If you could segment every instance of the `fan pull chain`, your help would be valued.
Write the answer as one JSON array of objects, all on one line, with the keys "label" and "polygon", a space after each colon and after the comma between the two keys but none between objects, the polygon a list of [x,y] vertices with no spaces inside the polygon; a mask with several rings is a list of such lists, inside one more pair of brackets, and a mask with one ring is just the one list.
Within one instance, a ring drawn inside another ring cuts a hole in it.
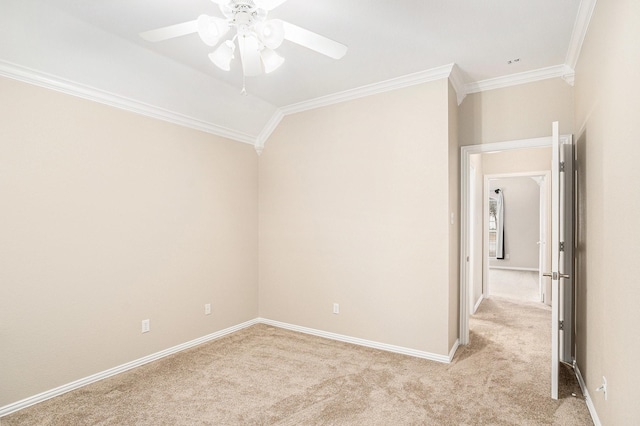
[{"label": "fan pull chain", "polygon": [[246,96],[247,96],[246,85],[245,79],[246,77],[243,71],[243,84],[241,92],[241,95]]}]

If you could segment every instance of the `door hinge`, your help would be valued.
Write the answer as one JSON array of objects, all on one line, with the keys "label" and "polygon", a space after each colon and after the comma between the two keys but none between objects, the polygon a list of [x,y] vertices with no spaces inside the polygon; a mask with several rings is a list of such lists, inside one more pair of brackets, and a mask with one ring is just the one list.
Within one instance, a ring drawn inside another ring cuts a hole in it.
[{"label": "door hinge", "polygon": [[559,245],[559,251],[564,252],[565,250],[565,242],[560,242]]},{"label": "door hinge", "polygon": [[559,322],[559,330],[564,330],[564,322],[565,321],[561,320]]},{"label": "door hinge", "polygon": [[565,172],[565,163],[563,160],[561,163],[560,161],[559,168],[559,172]]}]

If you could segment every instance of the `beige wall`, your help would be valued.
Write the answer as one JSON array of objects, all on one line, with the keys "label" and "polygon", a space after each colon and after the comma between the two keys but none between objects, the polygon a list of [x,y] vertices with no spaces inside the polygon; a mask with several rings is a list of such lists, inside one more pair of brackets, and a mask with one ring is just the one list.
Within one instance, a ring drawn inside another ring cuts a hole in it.
[{"label": "beige wall", "polygon": [[[447,79],[287,117],[273,136],[259,164],[252,147],[12,80],[2,79],[1,177],[4,208],[3,215],[0,321],[3,349],[0,360],[3,385],[0,391],[0,407],[259,316],[447,356],[458,335],[458,130],[456,97]],[[151,333],[141,334],[139,322],[151,319]],[[213,315],[204,316],[203,304],[213,303]],[[332,303],[340,303],[341,314],[331,313]]]},{"label": "beige wall", "polygon": [[[257,158],[252,147],[16,81],[0,78],[0,275],[0,407],[10,403],[257,317]],[[141,335],[142,319],[151,319],[151,332]],[[204,303],[213,303],[213,315],[204,316]]]},{"label": "beige wall", "polygon": [[[637,258],[640,251],[640,192],[637,188],[640,177],[640,149],[638,125],[640,114],[640,56],[637,48],[640,37],[640,2],[633,0],[601,1],[597,2],[576,70],[576,123],[579,166],[579,209],[577,300],[577,361],[603,425],[639,424],[640,420],[640,406],[637,402],[637,384],[640,373],[638,358],[640,346],[636,325],[640,323],[640,310],[637,305],[640,298],[640,263]],[[602,383],[602,375],[607,378],[609,393],[606,402],[602,393],[594,390]]]},{"label": "beige wall", "polygon": [[[269,319],[442,355],[448,354],[450,347],[450,297],[455,291],[451,286],[450,254],[450,233],[449,210],[455,203],[449,188],[450,166],[448,105],[450,101],[447,79],[287,116],[272,135],[260,161],[260,316]],[[333,302],[340,304],[340,315],[332,314]]]},{"label": "beige wall", "polygon": [[459,134],[461,146],[550,136],[552,121],[559,121],[561,134],[573,134],[573,88],[560,78],[555,78],[467,95],[460,107],[460,125]]},{"label": "beige wall", "polygon": [[484,174],[488,175],[507,174],[547,171],[551,171],[551,163],[552,149],[549,147],[535,148],[521,149],[503,152],[487,153],[482,154]]},{"label": "beige wall", "polygon": [[540,185],[530,177],[522,176],[491,179],[489,183],[489,197],[495,196],[494,189],[501,189],[504,199],[504,237],[505,259],[490,258],[490,267],[507,268],[517,268],[533,270],[539,270],[540,212]]}]

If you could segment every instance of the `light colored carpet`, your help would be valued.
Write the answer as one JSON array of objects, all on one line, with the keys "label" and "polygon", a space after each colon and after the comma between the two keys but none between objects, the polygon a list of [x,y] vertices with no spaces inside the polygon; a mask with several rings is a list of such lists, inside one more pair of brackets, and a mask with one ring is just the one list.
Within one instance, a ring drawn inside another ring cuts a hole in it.
[{"label": "light colored carpet", "polygon": [[516,300],[535,302],[541,302],[539,288],[539,275],[537,271],[529,271],[511,270],[490,268],[488,274],[488,292],[490,297],[494,296]]},{"label": "light colored carpet", "polygon": [[1,418],[2,426],[27,425],[417,425],[592,425],[584,400],[570,395],[581,391],[570,371],[563,369],[562,387],[559,401],[550,400],[549,311],[540,305],[517,304],[507,300],[490,299],[483,302],[472,321],[472,344],[459,349],[452,364],[444,364],[342,343],[263,325],[257,325],[225,337],[85,387]]}]

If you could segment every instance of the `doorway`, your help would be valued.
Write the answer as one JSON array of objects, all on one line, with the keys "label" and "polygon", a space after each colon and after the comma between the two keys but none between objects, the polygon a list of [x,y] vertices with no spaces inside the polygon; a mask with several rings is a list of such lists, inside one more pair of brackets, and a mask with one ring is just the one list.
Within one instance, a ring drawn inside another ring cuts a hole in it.
[{"label": "doorway", "polygon": [[[484,175],[484,235],[470,231],[471,238],[488,241],[483,254],[483,269],[488,273],[484,275],[485,289],[483,297],[500,296],[524,301],[546,303],[550,300],[542,273],[547,269],[549,252],[547,242],[549,233],[550,197],[550,170]],[[551,153],[548,148],[542,148],[545,154],[531,157],[530,167],[550,167]],[[506,161],[515,157],[501,155],[500,161]],[[495,154],[484,154],[485,158]]]},{"label": "doorway", "polygon": [[[470,247],[479,234],[470,224],[471,219],[470,212],[470,187],[471,159],[475,154],[492,153],[519,153],[551,146],[552,157],[550,171],[552,182],[551,188],[550,213],[551,222],[549,263],[552,271],[543,274],[551,278],[549,297],[546,301],[551,303],[551,398],[558,399],[560,361],[570,362],[573,348],[573,261],[573,212],[574,202],[572,195],[575,190],[573,183],[575,158],[571,134],[560,136],[558,132],[558,122],[553,122],[552,127],[552,137],[461,147],[461,229],[460,300],[460,344],[469,344],[469,325],[471,288],[469,282],[471,256],[473,252]],[[540,268],[541,273],[545,268]]]},{"label": "doorway", "polygon": [[[478,216],[473,209],[474,202],[471,197],[477,198],[478,179],[480,174],[484,174],[474,161],[475,154],[503,153],[516,152],[529,149],[549,148],[553,145],[551,137],[538,138],[488,144],[474,145],[461,147],[461,248],[460,283],[460,344],[469,344],[469,317],[479,302],[475,303],[475,295],[485,294],[486,288],[484,284],[488,282],[488,257],[482,256],[481,281],[479,284],[478,273]],[[482,253],[488,252],[488,240],[481,237]],[[489,226],[487,221],[481,220],[482,226]],[[515,168],[511,173],[523,173]],[[516,163],[511,165],[517,167]],[[488,199],[488,188],[486,194]]]}]

